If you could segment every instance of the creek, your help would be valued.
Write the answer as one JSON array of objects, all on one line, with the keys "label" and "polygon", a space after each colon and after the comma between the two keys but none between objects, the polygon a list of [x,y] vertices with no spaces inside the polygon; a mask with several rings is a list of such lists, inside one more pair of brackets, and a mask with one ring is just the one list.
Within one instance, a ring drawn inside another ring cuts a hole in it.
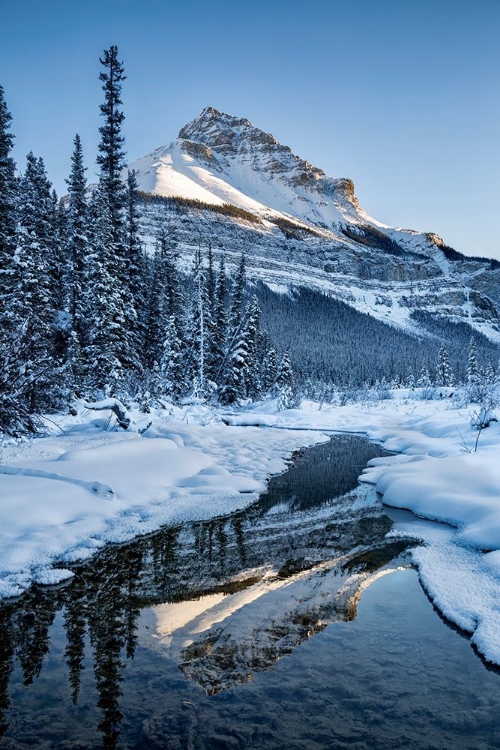
[{"label": "creek", "polygon": [[399,516],[386,510],[374,492],[356,481],[368,459],[385,454],[380,447],[357,435],[336,435],[329,441],[298,454],[288,472],[273,478],[257,503],[231,516],[164,529],[124,545],[109,545],[88,563],[75,566],[73,579],[59,587],[33,586],[23,597],[0,605],[0,748],[128,748],[210,750],[241,748],[302,750],[347,748],[358,750],[399,748],[488,750],[500,747],[500,675],[482,663],[461,633],[441,619],[423,592],[408,555],[414,540],[387,536]]}]

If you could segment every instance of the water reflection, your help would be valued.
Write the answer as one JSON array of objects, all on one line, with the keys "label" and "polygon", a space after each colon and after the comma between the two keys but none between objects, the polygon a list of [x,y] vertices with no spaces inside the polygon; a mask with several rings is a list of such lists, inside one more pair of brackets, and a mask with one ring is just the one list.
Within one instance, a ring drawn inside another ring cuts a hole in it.
[{"label": "water reflection", "polygon": [[[121,704],[127,661],[134,659],[138,644],[141,613],[153,613],[159,623],[166,608],[212,596],[219,610],[207,627],[200,629],[198,622],[189,630],[183,621],[183,636],[175,646],[164,647],[161,635],[142,632],[144,645],[174,657],[184,673],[211,694],[247,680],[333,621],[353,619],[360,589],[381,569],[404,551],[406,542],[384,539],[392,523],[377,504],[366,500],[363,490],[356,491],[358,474],[370,458],[381,454],[381,449],[358,436],[338,436],[327,444],[308,450],[287,473],[272,480],[257,504],[230,517],[166,529],[126,545],[108,547],[90,563],[77,567],[71,583],[59,588],[34,587],[19,600],[0,606],[0,736],[10,737],[9,718],[12,708],[8,691],[15,671],[20,669],[24,686],[28,687],[40,676],[51,647],[51,628],[57,613],[61,611],[65,642],[62,654],[67,668],[66,694],[74,707],[80,703],[83,670],[92,670],[100,716],[98,727],[105,748],[116,748],[123,716]],[[28,692],[20,701],[19,715],[31,711]]]}]

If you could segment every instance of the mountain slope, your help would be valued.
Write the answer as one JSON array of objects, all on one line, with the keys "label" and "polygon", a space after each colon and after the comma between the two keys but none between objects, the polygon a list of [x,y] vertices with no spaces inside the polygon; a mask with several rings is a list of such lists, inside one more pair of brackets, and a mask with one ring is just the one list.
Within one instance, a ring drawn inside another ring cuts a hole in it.
[{"label": "mountain slope", "polygon": [[[177,139],[128,165],[136,171],[141,190],[149,196],[144,205],[143,222],[145,242],[153,244],[160,223],[174,224],[186,262],[196,246],[210,242],[215,252],[223,250],[229,261],[246,252],[250,276],[276,288],[306,287],[329,294],[385,322],[424,334],[412,314],[417,309],[458,322],[465,322],[500,344],[500,275],[498,262],[468,258],[447,247],[438,235],[388,227],[375,220],[359,206],[351,179],[330,177],[248,122],[208,107],[179,132]],[[227,203],[249,213],[249,217],[224,214]]]}]

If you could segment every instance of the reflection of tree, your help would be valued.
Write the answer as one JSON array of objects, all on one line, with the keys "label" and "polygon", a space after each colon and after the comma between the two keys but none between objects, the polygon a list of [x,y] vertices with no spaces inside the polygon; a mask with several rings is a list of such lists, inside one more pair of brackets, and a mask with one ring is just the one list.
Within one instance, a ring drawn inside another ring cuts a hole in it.
[{"label": "reflection of tree", "polygon": [[208,557],[209,561],[212,561],[214,557],[214,546],[213,539],[214,535],[215,523],[212,521],[207,524],[206,525],[208,541]]},{"label": "reflection of tree", "polygon": [[[81,674],[89,655],[84,654],[89,637],[93,660],[93,669],[102,715],[99,725],[105,748],[116,748],[122,716],[120,702],[127,659],[134,658],[137,644],[137,624],[141,608],[164,602],[184,601],[216,591],[231,593],[257,581],[255,570],[271,565],[283,575],[292,575],[309,567],[311,562],[334,558],[358,548],[373,550],[379,546],[390,526],[390,520],[376,512],[343,512],[341,497],[332,498],[336,491],[350,487],[359,473],[361,463],[371,456],[366,454],[368,442],[359,438],[350,438],[315,448],[315,453],[300,460],[294,470],[271,481],[266,494],[253,506],[232,516],[165,529],[151,536],[140,538],[128,545],[107,547],[88,564],[78,568],[72,581],[57,591],[35,587],[16,603],[0,609],[0,735],[7,722],[2,717],[9,709],[8,684],[14,651],[23,670],[24,682],[27,686],[39,675],[45,655],[49,648],[49,631],[57,605],[64,606],[63,620],[67,638],[64,656],[68,667],[71,700],[76,703],[79,699]],[[354,558],[352,564],[364,571],[368,564],[376,566],[384,563],[372,555],[368,558]],[[314,624],[308,620],[297,624],[309,631]],[[333,505],[331,514],[325,514],[325,503]],[[320,510],[320,522],[314,513],[314,506]],[[365,451],[359,459],[359,448]],[[353,465],[352,451],[357,457]]]},{"label": "reflection of tree", "polygon": [[113,600],[101,601],[100,616],[96,617],[97,613],[92,613],[89,617],[90,636],[93,649],[94,669],[94,674],[99,695],[97,704],[103,713],[97,728],[103,733],[104,747],[109,748],[115,747],[119,732],[119,725],[123,717],[122,713],[119,707],[119,700],[122,694],[121,685],[125,665],[121,659],[121,650],[124,644],[123,626],[117,615]]},{"label": "reflection of tree", "polygon": [[10,707],[10,701],[8,689],[9,682],[9,678],[13,668],[13,658],[14,650],[12,622],[12,608],[9,606],[0,606],[0,631],[3,635],[0,639],[0,738],[8,727],[6,715]]},{"label": "reflection of tree", "polygon": [[237,549],[242,567],[246,566],[247,558],[245,544],[245,538],[243,524],[243,519],[241,515],[236,515],[232,520],[232,525],[235,537]]},{"label": "reflection of tree", "polygon": [[228,535],[225,528],[226,524],[226,520],[221,520],[217,525],[216,538],[217,536],[217,551],[218,575],[221,576],[226,572],[226,562],[228,539]]},{"label": "reflection of tree", "polygon": [[127,559],[124,606],[124,615],[125,637],[126,655],[128,659],[133,659],[137,645],[137,623],[140,613],[141,605],[138,594],[138,585],[140,581],[140,574],[143,567],[143,554],[139,546],[130,546]]},{"label": "reflection of tree", "polygon": [[179,573],[176,561],[177,552],[179,545],[179,540],[180,528],[168,528],[146,540],[151,560],[151,570],[148,576],[151,580],[152,585],[160,601],[165,601],[164,592],[169,590],[172,584],[172,578],[178,579]]},{"label": "reflection of tree", "polygon": [[44,657],[49,651],[49,629],[53,622],[55,616],[57,599],[54,591],[49,591],[34,585],[23,599],[23,610],[17,610],[15,621],[15,636],[16,654],[23,671],[25,686],[30,685],[40,673]]},{"label": "reflection of tree", "polygon": [[87,612],[90,640],[93,652],[94,674],[99,695],[98,706],[102,711],[102,717],[97,728],[103,733],[104,748],[116,747],[119,731],[119,725],[123,716],[118,704],[122,693],[121,684],[124,678],[125,663],[122,659],[122,650],[125,649],[127,658],[134,658],[137,641],[137,620],[140,610],[137,589],[143,564],[143,545],[137,543],[121,550],[110,548],[100,557],[100,566],[94,566],[92,575],[87,578]]},{"label": "reflection of tree", "polygon": [[64,619],[67,641],[64,657],[68,666],[72,702],[76,705],[79,693],[81,672],[84,668],[86,620],[85,579],[81,576],[77,576],[66,591]]}]

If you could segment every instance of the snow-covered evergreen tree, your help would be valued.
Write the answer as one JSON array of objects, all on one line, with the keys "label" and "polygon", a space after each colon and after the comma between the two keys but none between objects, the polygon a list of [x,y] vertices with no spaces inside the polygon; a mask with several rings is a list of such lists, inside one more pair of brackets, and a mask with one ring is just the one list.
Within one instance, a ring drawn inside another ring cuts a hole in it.
[{"label": "snow-covered evergreen tree", "polygon": [[210,306],[207,293],[206,272],[202,261],[201,250],[198,249],[195,259],[191,299],[186,311],[185,328],[185,366],[188,380],[192,385],[192,390],[195,395],[203,398],[209,393],[210,389],[208,374],[210,351],[209,339],[212,328],[212,322],[210,312]]},{"label": "snow-covered evergreen tree", "polygon": [[285,351],[279,365],[275,383],[275,387],[278,400],[278,408],[283,409],[289,408],[293,402],[293,372],[291,363],[289,353]]},{"label": "snow-covered evergreen tree", "polygon": [[32,380],[29,390],[29,401],[28,410],[34,414],[55,406],[53,387],[56,381],[50,379],[54,364],[54,351],[57,311],[55,305],[54,280],[51,263],[51,249],[52,231],[50,211],[50,192],[43,162],[30,153],[27,158],[26,169],[20,184],[19,219],[16,236],[17,245],[13,265],[13,288],[15,292],[12,297],[13,312],[28,339],[25,364]]},{"label": "snow-covered evergreen tree", "polygon": [[82,348],[87,344],[86,335],[88,327],[86,315],[86,296],[85,292],[86,274],[87,257],[91,252],[88,221],[88,208],[86,196],[86,180],[82,146],[79,134],[74,137],[74,150],[72,155],[70,177],[66,180],[68,187],[68,202],[66,228],[66,282],[69,323],[68,361],[72,376],[71,390],[77,394],[82,383],[84,364],[82,357]]},{"label": "snow-covered evergreen tree", "polygon": [[16,202],[17,184],[15,174],[15,163],[11,155],[14,138],[10,131],[10,126],[12,118],[5,101],[3,89],[0,85],[0,430],[14,435],[27,427],[34,427],[27,412],[23,389],[26,379],[26,366],[22,343],[25,339],[22,322],[16,314],[12,304],[16,294],[14,272],[14,253],[16,246]]},{"label": "snow-covered evergreen tree", "polygon": [[206,282],[207,290],[207,294],[210,305],[211,316],[214,317],[215,303],[216,298],[215,294],[216,288],[216,276],[212,248],[210,241],[208,245],[207,262]]},{"label": "snow-covered evergreen tree", "polygon": [[246,280],[246,265],[244,255],[242,254],[233,284],[231,296],[231,305],[229,319],[230,331],[230,335],[239,330],[241,327],[242,318],[244,310],[244,299]]},{"label": "snow-covered evergreen tree", "polygon": [[161,387],[162,395],[168,396],[175,402],[181,397],[186,387],[182,354],[182,345],[177,322],[174,316],[170,316],[167,323],[163,345],[163,350],[159,365],[161,377]]},{"label": "snow-covered evergreen tree", "polygon": [[260,323],[261,313],[258,298],[254,295],[251,300],[245,318],[245,332],[247,352],[247,360],[245,376],[246,395],[250,398],[255,399],[260,395],[262,389],[261,370],[261,362],[259,356],[260,332]]},{"label": "snow-covered evergreen tree", "polygon": [[141,368],[140,364],[144,334],[144,316],[146,300],[145,271],[144,256],[139,234],[139,203],[138,182],[134,171],[129,171],[127,178],[126,209],[126,277],[125,282],[128,286],[128,302],[125,306],[125,314],[130,335],[132,347],[136,364],[135,367],[138,372]]},{"label": "snow-covered evergreen tree", "polygon": [[467,368],[466,372],[467,382],[469,386],[476,384],[478,382],[480,375],[480,371],[477,356],[477,348],[475,338],[471,337],[469,344],[468,355]]},{"label": "snow-covered evergreen tree", "polygon": [[425,365],[423,365],[417,382],[417,387],[425,389],[432,387],[432,382],[430,376],[428,367]]},{"label": "snow-covered evergreen tree", "polygon": [[88,223],[88,210],[86,196],[86,180],[83,159],[83,151],[80,136],[76,134],[74,140],[74,149],[71,159],[71,170],[69,178],[66,180],[68,187],[67,234],[68,259],[67,268],[67,284],[69,292],[69,310],[72,328],[80,340],[83,336],[84,324],[83,293],[85,258],[89,250]]},{"label": "snow-covered evergreen tree", "polygon": [[101,190],[107,201],[109,216],[108,220],[111,232],[111,241],[113,245],[114,254],[123,262],[124,228],[124,210],[126,202],[126,194],[125,187],[121,179],[121,172],[125,165],[125,153],[123,149],[124,140],[121,129],[125,117],[121,108],[122,103],[121,96],[122,83],[125,78],[123,65],[118,59],[118,49],[114,45],[105,50],[100,62],[105,69],[99,76],[105,96],[104,103],[100,105],[100,110],[105,122],[99,129],[101,138],[98,147],[97,163],[100,167],[100,176]]},{"label": "snow-covered evergreen tree", "polygon": [[436,370],[436,381],[437,385],[446,387],[453,386],[454,382],[453,372],[452,370],[448,351],[444,345],[442,345],[438,354],[438,360]]},{"label": "snow-covered evergreen tree", "polygon": [[125,78],[123,65],[118,59],[118,51],[116,46],[111,46],[99,60],[105,69],[99,75],[104,93],[104,103],[100,105],[101,114],[106,121],[99,129],[101,138],[98,147],[99,151],[97,162],[100,167],[99,188],[99,203],[103,211],[100,233],[106,224],[107,259],[106,270],[109,276],[107,280],[113,287],[115,319],[125,321],[121,328],[115,327],[112,336],[113,340],[112,357],[116,358],[120,365],[120,371],[140,371],[139,354],[137,350],[137,311],[135,307],[135,300],[131,298],[129,273],[130,269],[127,244],[125,211],[127,199],[126,187],[121,179],[121,172],[125,164],[124,139],[121,132],[121,127],[125,118],[121,106],[121,95],[122,83]]},{"label": "snow-covered evergreen tree", "polygon": [[271,347],[267,352],[263,363],[262,374],[262,391],[268,396],[273,395],[274,387],[275,386],[279,363],[277,353],[275,349]]},{"label": "snow-covered evergreen tree", "polygon": [[167,319],[166,308],[167,267],[165,243],[159,241],[156,247],[155,253],[151,261],[151,279],[147,299],[147,312],[145,317],[144,362],[147,367],[152,367],[155,362],[159,362],[162,352],[162,345],[164,338]]},{"label": "snow-covered evergreen tree", "polygon": [[226,354],[228,326],[227,303],[228,294],[224,255],[220,255],[219,267],[215,287],[215,298],[213,308],[213,318],[214,324],[213,328],[212,351],[213,362],[212,363],[212,380],[219,385],[222,377],[222,370]]},{"label": "snow-covered evergreen tree", "polygon": [[218,353],[218,337],[216,328],[217,302],[216,292],[217,280],[211,243],[208,242],[207,265],[205,275],[205,281],[206,299],[208,307],[208,315],[205,322],[206,330],[206,339],[207,343],[205,361],[206,378],[208,382],[215,384],[217,375]]},{"label": "snow-covered evergreen tree", "polygon": [[406,382],[405,384],[408,389],[412,391],[415,389],[415,378],[413,372],[410,372],[408,376],[407,377]]},{"label": "snow-covered evergreen tree", "polygon": [[123,340],[125,321],[123,313],[123,298],[115,276],[116,262],[113,252],[113,230],[107,195],[98,187],[94,192],[89,209],[92,230],[90,238],[91,252],[87,258],[85,274],[85,301],[87,328],[84,356],[87,387],[96,392],[116,394],[124,377],[123,360]]},{"label": "snow-covered evergreen tree", "polygon": [[484,375],[486,382],[490,384],[494,384],[497,380],[497,376],[491,362],[488,362],[488,363],[485,369]]},{"label": "snow-covered evergreen tree", "polygon": [[[248,397],[254,398],[261,393],[261,382],[260,375],[261,363],[258,356],[259,340],[260,309],[257,298],[254,296],[242,315],[239,326],[232,331],[222,375],[222,385],[220,391],[221,400],[226,403],[231,403]],[[233,326],[236,319],[233,315]]]},{"label": "snow-covered evergreen tree", "polygon": [[167,318],[174,316],[178,323],[179,334],[181,330],[180,322],[184,314],[185,302],[185,279],[179,268],[178,240],[175,225],[169,223],[161,234],[160,239],[163,249],[165,268],[166,285],[165,296],[165,314]]},{"label": "snow-covered evergreen tree", "polygon": [[15,247],[16,215],[16,206],[15,201],[17,189],[15,174],[15,163],[11,155],[11,151],[13,147],[14,137],[10,132],[10,126],[12,118],[5,101],[3,87],[0,85],[0,295],[7,293],[10,288],[9,277],[11,273],[11,264]]}]

